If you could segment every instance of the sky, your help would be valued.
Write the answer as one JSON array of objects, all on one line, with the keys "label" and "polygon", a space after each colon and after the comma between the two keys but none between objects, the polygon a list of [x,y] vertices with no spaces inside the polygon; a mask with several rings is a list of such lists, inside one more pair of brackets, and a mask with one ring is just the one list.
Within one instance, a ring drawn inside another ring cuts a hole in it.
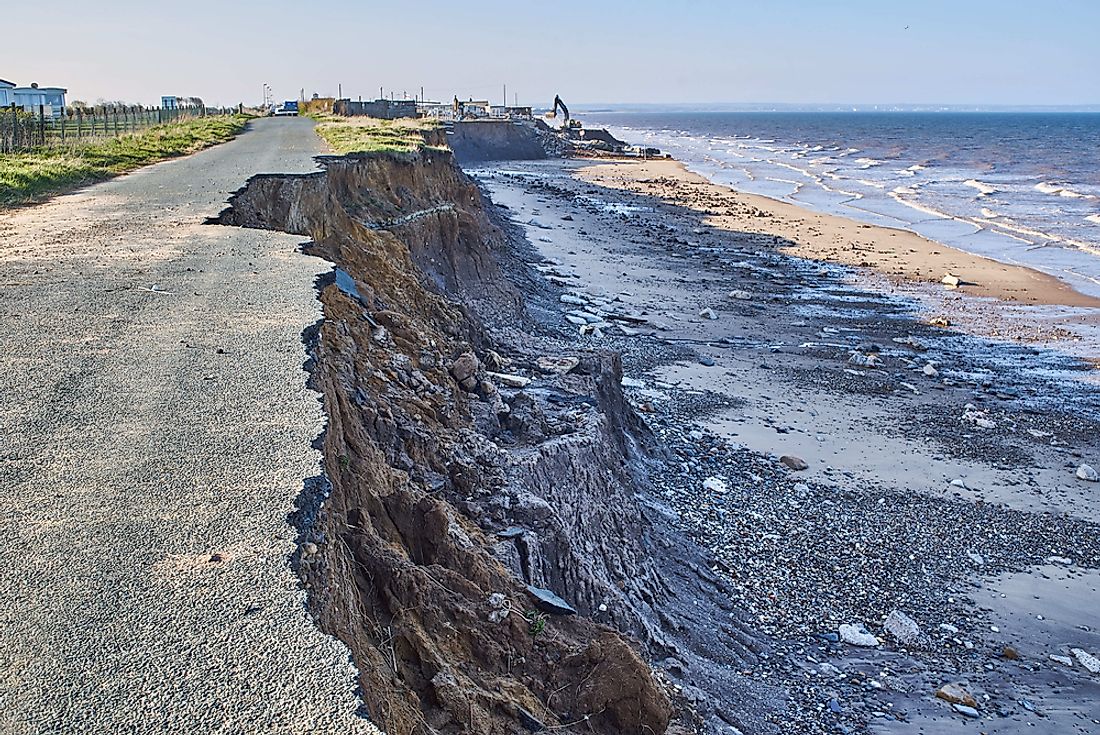
[{"label": "sky", "polygon": [[163,95],[200,96],[209,104],[258,104],[265,84],[271,85],[276,101],[313,95],[373,98],[379,93],[416,95],[446,101],[455,96],[502,100],[506,84],[509,103],[547,107],[558,93],[570,105],[630,103],[939,104],[974,105],[1100,105],[1100,0],[848,0],[668,0],[553,0],[425,0],[376,2],[372,0],[249,0],[160,3],[143,0],[52,0],[47,6],[19,2],[4,10],[5,39],[0,51],[0,78],[17,83],[67,87],[69,100],[116,100],[153,105]]}]

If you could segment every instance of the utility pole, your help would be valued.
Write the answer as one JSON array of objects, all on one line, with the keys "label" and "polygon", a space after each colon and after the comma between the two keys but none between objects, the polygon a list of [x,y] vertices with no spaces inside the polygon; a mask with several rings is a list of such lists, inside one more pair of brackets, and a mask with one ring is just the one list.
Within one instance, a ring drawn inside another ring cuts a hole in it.
[{"label": "utility pole", "polygon": [[503,104],[506,108],[507,106],[507,87],[506,82],[503,86]]},{"label": "utility pole", "polygon": [[379,90],[379,100],[384,99],[384,93],[383,88],[384,87],[380,86]]},{"label": "utility pole", "polygon": [[424,88],[422,85],[420,88],[420,100],[422,104],[425,102],[425,97]]},{"label": "utility pole", "polygon": [[342,84],[338,83],[338,99],[342,99]]}]

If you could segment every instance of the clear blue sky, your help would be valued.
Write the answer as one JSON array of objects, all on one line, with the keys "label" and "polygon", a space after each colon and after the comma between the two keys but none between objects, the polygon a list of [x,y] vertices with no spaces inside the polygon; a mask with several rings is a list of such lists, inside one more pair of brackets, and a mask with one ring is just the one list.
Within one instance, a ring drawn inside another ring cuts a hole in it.
[{"label": "clear blue sky", "polygon": [[69,87],[70,99],[156,102],[161,94],[199,95],[211,103],[258,102],[263,82],[271,83],[277,99],[296,98],[300,89],[331,96],[342,83],[345,96],[376,96],[379,87],[411,94],[424,86],[429,98],[448,100],[452,95],[499,98],[504,83],[522,104],[547,105],[557,92],[570,103],[623,102],[689,103],[694,102],[1034,104],[1100,104],[1100,0],[909,0],[754,0],[605,0],[507,0],[318,0],[150,2],[146,0],[52,0],[48,3],[14,2],[4,10],[0,79]]}]

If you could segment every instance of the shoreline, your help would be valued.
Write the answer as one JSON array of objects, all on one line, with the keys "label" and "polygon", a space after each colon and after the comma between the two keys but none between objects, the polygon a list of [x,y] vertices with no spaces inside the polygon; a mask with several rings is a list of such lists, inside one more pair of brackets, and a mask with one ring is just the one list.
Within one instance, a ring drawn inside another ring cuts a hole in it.
[{"label": "shoreline", "polygon": [[[639,174],[645,163],[574,161],[507,162],[506,170],[477,175],[490,197],[538,250],[535,267],[563,292],[557,317],[584,345],[623,352],[625,393],[673,457],[651,476],[653,501],[715,557],[712,567],[732,589],[730,601],[774,647],[774,655],[753,674],[781,683],[795,702],[789,717],[805,732],[835,731],[837,725],[879,732],[946,732],[967,719],[933,694],[944,683],[963,681],[981,702],[976,716],[984,732],[1064,732],[1082,719],[1100,720],[1094,677],[1062,663],[1073,649],[1096,651],[1100,638],[1081,624],[1088,619],[1099,560],[1100,493],[1074,475],[1076,464],[1098,464],[1098,399],[1068,378],[1084,373],[1079,361],[1027,345],[987,342],[926,324],[872,277],[851,284],[847,268],[825,267],[787,252],[760,228],[722,227],[721,219],[694,186],[684,185],[682,198],[661,195],[660,175]],[[885,622],[896,610],[915,621],[922,643],[911,647],[891,635]],[[846,625],[864,626],[877,638],[869,649],[838,640],[837,629]],[[665,672],[676,683],[707,686],[673,667]],[[990,612],[980,602],[987,597],[1003,601]],[[1052,566],[1071,575],[1050,583]],[[1069,680],[1070,686],[1053,693],[1053,679]]]},{"label": "shoreline", "polygon": [[[1083,293],[1059,278],[1025,265],[1007,263],[972,253],[925,237],[908,229],[867,223],[717,183],[690,169],[684,161],[673,159],[652,160],[618,159],[598,162],[580,172],[587,180],[615,188],[617,183],[637,193],[657,196],[697,209],[700,195],[725,196],[726,201],[710,199],[706,206],[740,207],[742,211],[708,216],[707,222],[721,229],[776,236],[790,241],[779,249],[797,257],[874,270],[892,282],[942,286],[943,275],[951,273],[963,280],[954,293],[1033,305],[1100,308],[1100,298]],[[695,201],[685,201],[686,192],[679,190],[675,196],[665,196],[666,191],[684,186],[697,187]],[[889,243],[875,242],[876,235],[893,238]],[[624,175],[626,168],[640,167],[640,173]],[[846,243],[838,243],[837,238],[852,238]],[[609,172],[595,171],[608,166],[613,167]],[[910,250],[902,260],[902,249]],[[744,212],[746,205],[756,211]],[[771,220],[762,227],[760,220]]]}]

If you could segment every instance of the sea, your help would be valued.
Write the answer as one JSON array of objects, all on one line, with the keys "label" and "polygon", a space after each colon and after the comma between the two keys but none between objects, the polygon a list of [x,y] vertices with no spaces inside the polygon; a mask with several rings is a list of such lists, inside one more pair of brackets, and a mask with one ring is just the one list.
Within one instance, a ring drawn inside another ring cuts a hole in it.
[{"label": "sea", "polygon": [[879,112],[712,111],[594,108],[581,115],[587,127],[606,127],[620,139],[661,149],[716,183],[865,222],[910,230],[947,245],[1009,263],[1025,265],[1056,276],[1083,292],[1100,296],[1100,112]]}]

